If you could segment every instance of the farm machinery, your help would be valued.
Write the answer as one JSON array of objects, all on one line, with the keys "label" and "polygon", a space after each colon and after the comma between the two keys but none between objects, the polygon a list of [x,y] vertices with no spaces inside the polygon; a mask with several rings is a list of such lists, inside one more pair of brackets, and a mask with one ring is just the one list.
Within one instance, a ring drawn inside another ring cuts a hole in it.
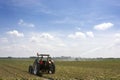
[{"label": "farm machinery", "polygon": [[54,74],[55,72],[55,66],[54,62],[50,56],[49,54],[38,54],[37,52],[37,57],[34,62],[33,65],[29,65],[29,70],[28,68],[29,73],[42,76],[43,73]]}]

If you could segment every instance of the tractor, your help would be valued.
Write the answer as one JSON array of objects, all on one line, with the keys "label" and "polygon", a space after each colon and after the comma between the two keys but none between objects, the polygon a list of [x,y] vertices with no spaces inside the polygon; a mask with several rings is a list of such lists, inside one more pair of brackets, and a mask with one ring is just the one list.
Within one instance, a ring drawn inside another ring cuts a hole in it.
[{"label": "tractor", "polygon": [[29,73],[36,75],[38,75],[42,76],[43,73],[54,74],[55,72],[55,64],[53,60],[50,56],[49,54],[38,54],[37,52],[37,57],[34,62],[33,65],[29,65],[29,70],[28,68]]}]

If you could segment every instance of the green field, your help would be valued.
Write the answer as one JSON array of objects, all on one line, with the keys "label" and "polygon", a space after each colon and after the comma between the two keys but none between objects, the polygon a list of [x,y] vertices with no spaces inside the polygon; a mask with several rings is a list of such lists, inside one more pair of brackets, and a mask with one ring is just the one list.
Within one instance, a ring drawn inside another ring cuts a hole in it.
[{"label": "green field", "polygon": [[29,64],[32,64],[34,60],[30,59],[0,59],[0,80],[120,80],[120,61],[119,59],[113,60],[115,59],[109,60],[93,61],[55,61],[56,67],[56,73],[54,74],[44,74],[43,77],[32,75],[28,73],[28,68]]}]

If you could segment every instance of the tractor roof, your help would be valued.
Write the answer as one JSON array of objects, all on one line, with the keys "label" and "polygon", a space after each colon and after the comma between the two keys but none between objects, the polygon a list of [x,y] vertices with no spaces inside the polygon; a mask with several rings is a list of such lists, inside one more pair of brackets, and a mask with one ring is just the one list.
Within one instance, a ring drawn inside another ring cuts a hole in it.
[{"label": "tractor roof", "polygon": [[37,54],[37,56],[51,56],[48,54]]}]

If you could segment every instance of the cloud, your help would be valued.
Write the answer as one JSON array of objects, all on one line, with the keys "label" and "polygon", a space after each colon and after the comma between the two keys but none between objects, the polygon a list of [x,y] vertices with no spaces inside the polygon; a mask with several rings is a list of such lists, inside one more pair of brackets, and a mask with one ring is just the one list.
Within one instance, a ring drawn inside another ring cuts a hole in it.
[{"label": "cloud", "polygon": [[39,42],[39,39],[37,37],[33,36],[30,38],[31,43],[32,42]]},{"label": "cloud", "polygon": [[102,23],[94,26],[94,29],[99,30],[106,30],[114,26],[114,24],[107,22],[109,23]]},{"label": "cloud", "polygon": [[54,38],[55,37],[48,33],[42,33],[40,37],[47,39],[53,40]]},{"label": "cloud", "polygon": [[120,38],[120,33],[116,33],[115,36],[116,38]]},{"label": "cloud", "polygon": [[115,33],[117,34],[114,34],[113,40],[108,46],[107,44],[107,48],[111,49],[115,48],[120,47],[120,33]]},{"label": "cloud", "polygon": [[52,34],[46,33],[40,33],[42,34],[37,34],[33,35],[30,39],[31,42],[45,42],[47,40],[54,40],[55,39],[54,36],[50,35]]},{"label": "cloud", "polygon": [[120,46],[120,37],[119,39],[115,39],[115,45]]},{"label": "cloud", "polygon": [[12,30],[14,31],[9,31],[6,33],[12,36],[19,37],[24,37],[24,34],[17,31],[18,30]]},{"label": "cloud", "polygon": [[61,52],[64,48],[65,50],[66,45],[63,41],[63,39],[59,38],[61,37],[55,36],[56,34],[55,35],[53,34],[44,32],[42,33],[32,33],[31,36],[33,36],[29,38],[29,44],[28,44],[34,52],[35,51],[46,53],[46,51],[51,53],[52,55],[52,53],[56,55],[56,51],[58,51],[57,54],[60,50]]},{"label": "cloud", "polygon": [[86,35],[89,37],[93,38],[94,36],[93,32],[89,31],[90,32],[86,32]]},{"label": "cloud", "polygon": [[0,42],[3,43],[7,43],[8,41],[8,39],[4,37],[2,38],[0,38]]},{"label": "cloud", "polygon": [[84,39],[88,37],[93,38],[94,38],[94,35],[92,31],[89,31],[85,33],[81,32],[76,32],[73,34],[68,35],[69,38],[78,39]]},{"label": "cloud", "polygon": [[20,26],[27,27],[35,27],[35,25],[31,23],[28,23],[24,22],[21,18],[18,23]]},{"label": "cloud", "polygon": [[115,36],[115,38],[114,45],[120,46],[120,33],[116,33]]},{"label": "cloud", "polygon": [[[47,52],[54,56],[63,56],[61,55],[68,56],[73,56],[78,57],[76,56],[85,57],[107,57],[111,56],[115,57],[117,53],[118,55],[116,56],[120,56],[119,53],[119,41],[120,40],[116,41],[116,45],[113,45],[113,43],[115,39],[119,39],[119,33],[114,34],[114,36],[107,36],[109,35],[113,35],[113,33],[111,34],[107,34],[99,36],[101,37],[94,37],[94,36],[94,33],[91,31],[83,32],[80,31],[72,33],[70,35],[64,35],[63,32],[60,36],[60,33],[55,33],[43,32],[39,33],[35,32],[28,33],[26,36],[21,39],[16,39],[15,41],[11,41],[15,39],[16,38],[11,39],[11,37],[7,37],[8,40],[12,40],[7,43],[5,43],[1,42],[0,49],[1,53],[7,53],[5,54],[1,54],[1,56],[5,56],[3,55],[10,56],[27,56],[36,55],[36,52],[44,53],[48,53]],[[93,37],[95,38],[94,39],[92,38],[90,37]],[[13,31],[10,32],[14,32],[14,29]],[[20,33],[19,31],[18,33]],[[65,37],[67,36],[67,38]],[[1,41],[1,37],[0,39]],[[6,39],[2,39],[4,40]],[[68,37],[69,36],[69,39]],[[73,54],[74,53],[76,54]]]},{"label": "cloud", "polygon": [[45,42],[54,40],[56,38],[54,36],[48,33],[44,33],[46,32],[42,33],[38,33],[33,35],[30,39],[31,42]]},{"label": "cloud", "polygon": [[82,39],[86,38],[86,35],[82,32],[75,32],[75,34],[71,34],[67,36],[70,38],[77,39]]},{"label": "cloud", "polygon": [[30,38],[30,42],[39,43],[46,45],[46,44],[50,44],[58,46],[65,46],[65,44],[64,44],[62,39],[61,39],[57,36],[55,36],[49,33],[44,32],[42,33],[38,33],[32,34],[32,37]]}]

